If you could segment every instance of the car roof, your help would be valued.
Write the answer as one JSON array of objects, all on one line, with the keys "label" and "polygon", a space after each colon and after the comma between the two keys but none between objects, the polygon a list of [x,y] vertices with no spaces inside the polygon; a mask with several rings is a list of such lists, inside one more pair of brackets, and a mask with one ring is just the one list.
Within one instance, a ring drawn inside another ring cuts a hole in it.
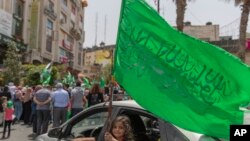
[{"label": "car roof", "polygon": [[[135,102],[137,101],[131,100],[127,100],[123,101],[112,101],[112,106],[123,106],[121,107],[125,106],[124,107],[134,108],[141,109],[145,110],[145,109],[141,107],[138,103]],[[109,102],[103,102],[105,103],[100,103],[93,106],[93,107],[97,107],[105,105],[105,106],[109,106]]]}]

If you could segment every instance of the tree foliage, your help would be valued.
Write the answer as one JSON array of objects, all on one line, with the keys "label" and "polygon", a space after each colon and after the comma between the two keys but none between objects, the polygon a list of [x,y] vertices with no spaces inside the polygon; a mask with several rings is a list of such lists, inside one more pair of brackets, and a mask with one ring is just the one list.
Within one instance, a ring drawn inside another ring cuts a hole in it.
[{"label": "tree foliage", "polygon": [[[23,77],[23,81],[24,85],[27,85],[32,86],[40,84],[40,74],[42,71],[46,66],[46,65],[42,64],[44,65],[35,65],[30,64],[26,65],[23,65],[24,73],[25,71],[25,76]],[[56,80],[60,79],[60,75],[58,71],[59,69],[57,67],[61,68],[58,66],[52,66],[51,77],[51,81],[50,79],[49,85],[54,85],[55,80]]]},{"label": "tree foliage", "polygon": [[112,65],[110,64],[108,64],[104,66],[101,70],[101,76],[103,76],[106,84],[108,84],[111,78],[111,73]]},{"label": "tree foliage", "polygon": [[3,73],[3,77],[4,81],[5,84],[11,81],[15,83],[15,84],[19,84],[20,82],[21,77],[22,69],[20,58],[18,53],[16,49],[16,46],[14,42],[8,42],[7,45],[8,49],[7,49],[5,57],[6,57],[3,61],[4,68],[5,68]]}]

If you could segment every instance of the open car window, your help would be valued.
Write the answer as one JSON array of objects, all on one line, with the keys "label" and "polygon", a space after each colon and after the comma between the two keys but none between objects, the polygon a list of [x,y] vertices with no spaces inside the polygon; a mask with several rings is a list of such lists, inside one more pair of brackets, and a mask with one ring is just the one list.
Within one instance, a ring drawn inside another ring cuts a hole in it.
[{"label": "open car window", "polygon": [[119,115],[123,115],[128,116],[131,122],[131,128],[132,126],[134,136],[136,141],[159,141],[160,137],[160,132],[158,123],[158,119],[150,114],[143,111],[139,111],[131,109],[132,110],[125,109],[119,113]]}]

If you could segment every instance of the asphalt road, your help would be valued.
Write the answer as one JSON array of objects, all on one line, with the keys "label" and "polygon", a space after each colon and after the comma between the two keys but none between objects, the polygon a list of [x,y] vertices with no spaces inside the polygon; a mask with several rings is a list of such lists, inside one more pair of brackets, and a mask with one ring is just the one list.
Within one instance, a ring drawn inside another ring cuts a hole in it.
[{"label": "asphalt road", "polygon": [[[3,128],[1,125],[0,134],[0,140],[13,141],[27,141],[34,140],[35,138],[35,134],[32,133],[32,126],[28,125],[23,125],[21,121],[20,123],[15,124],[11,126],[11,134],[9,138],[2,139],[3,132]],[[7,133],[6,134],[7,136]]]}]

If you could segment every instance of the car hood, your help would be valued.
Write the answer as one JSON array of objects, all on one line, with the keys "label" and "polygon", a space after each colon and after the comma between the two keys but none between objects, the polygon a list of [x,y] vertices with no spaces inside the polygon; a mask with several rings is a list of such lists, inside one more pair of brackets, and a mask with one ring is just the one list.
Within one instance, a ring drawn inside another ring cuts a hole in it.
[{"label": "car hood", "polygon": [[51,138],[47,136],[49,135],[46,133],[41,135],[40,135],[36,137],[35,141],[57,141],[59,140],[55,138]]}]

